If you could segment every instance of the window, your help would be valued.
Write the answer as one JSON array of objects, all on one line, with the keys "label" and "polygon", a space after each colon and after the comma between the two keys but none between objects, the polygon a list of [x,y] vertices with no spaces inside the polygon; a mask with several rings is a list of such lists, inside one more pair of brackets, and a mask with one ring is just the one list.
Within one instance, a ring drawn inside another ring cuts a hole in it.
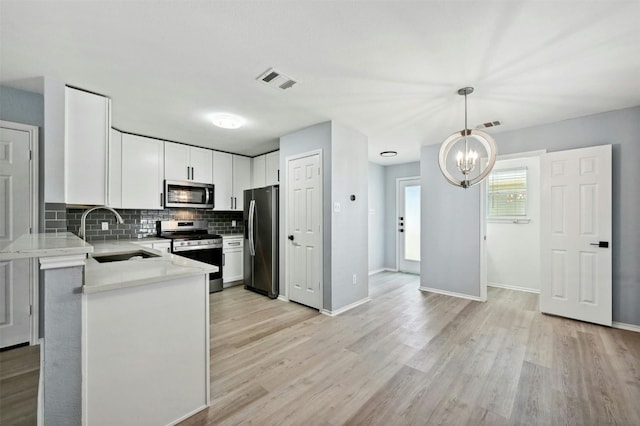
[{"label": "window", "polygon": [[487,213],[488,219],[514,219],[527,217],[527,167],[509,169],[495,170],[490,174],[487,180]]}]

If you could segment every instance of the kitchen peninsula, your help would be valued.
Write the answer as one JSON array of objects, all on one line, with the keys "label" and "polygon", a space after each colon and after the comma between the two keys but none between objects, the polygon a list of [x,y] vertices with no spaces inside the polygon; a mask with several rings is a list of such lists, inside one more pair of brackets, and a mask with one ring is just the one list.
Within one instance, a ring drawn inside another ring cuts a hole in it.
[{"label": "kitchen peninsula", "polygon": [[39,258],[40,269],[44,270],[43,300],[44,336],[41,347],[41,372],[38,409],[41,424],[92,425],[130,423],[133,419],[140,424],[160,425],[175,424],[207,406],[209,402],[209,329],[208,274],[216,271],[217,267],[125,242],[90,244],[70,233],[24,235],[0,250],[0,261],[24,258]]}]

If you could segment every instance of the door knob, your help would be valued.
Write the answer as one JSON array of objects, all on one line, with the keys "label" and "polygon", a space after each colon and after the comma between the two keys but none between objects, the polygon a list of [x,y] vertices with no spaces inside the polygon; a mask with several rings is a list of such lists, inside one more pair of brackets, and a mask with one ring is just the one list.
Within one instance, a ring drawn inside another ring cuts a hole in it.
[{"label": "door knob", "polygon": [[289,235],[288,238],[289,240],[293,241],[294,239],[294,235]]},{"label": "door knob", "polygon": [[404,232],[404,230],[403,229],[399,229],[399,232]]},{"label": "door knob", "polygon": [[607,248],[609,247],[609,243],[606,241],[601,241],[597,243],[592,243],[589,245],[596,246],[597,246],[601,248]]}]

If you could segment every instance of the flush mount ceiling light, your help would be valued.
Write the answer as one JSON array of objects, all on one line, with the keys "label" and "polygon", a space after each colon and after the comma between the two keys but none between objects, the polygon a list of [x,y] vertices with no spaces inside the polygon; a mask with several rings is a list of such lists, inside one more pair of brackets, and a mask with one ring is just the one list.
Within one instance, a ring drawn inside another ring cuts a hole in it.
[{"label": "flush mount ceiling light", "polygon": [[[464,130],[455,133],[446,138],[441,147],[439,153],[439,166],[442,173],[446,180],[452,184],[463,188],[467,188],[480,182],[486,178],[491,171],[495,163],[496,159],[497,150],[495,142],[491,136],[483,131],[475,129],[469,130],[467,124],[467,96],[474,91],[473,87],[465,87],[458,90],[458,94],[465,96],[465,125]],[[469,141],[478,142],[484,149],[488,158],[487,162],[484,168],[480,169],[476,176],[472,177],[471,173],[476,167],[479,157],[479,153],[475,150],[469,148]],[[456,154],[455,161],[458,170],[461,174],[461,179],[452,175],[447,168],[450,153],[454,145],[462,141],[464,142],[464,151],[458,150]]]},{"label": "flush mount ceiling light", "polygon": [[397,156],[397,151],[384,151],[380,153],[380,156],[385,157],[393,157]]},{"label": "flush mount ceiling light", "polygon": [[218,113],[210,116],[210,118],[214,125],[226,129],[236,129],[240,127],[244,124],[245,120],[238,116],[232,114],[226,113]]}]

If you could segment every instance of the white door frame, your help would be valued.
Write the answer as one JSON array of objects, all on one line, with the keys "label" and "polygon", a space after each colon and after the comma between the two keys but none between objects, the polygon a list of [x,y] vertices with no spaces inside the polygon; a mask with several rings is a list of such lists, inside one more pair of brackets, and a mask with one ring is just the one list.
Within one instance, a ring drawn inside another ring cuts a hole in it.
[{"label": "white door frame", "polygon": [[[486,238],[487,227],[486,208],[486,192],[487,190],[486,179],[481,182],[480,189],[480,275],[480,301],[487,301],[487,261]],[[517,159],[531,157],[540,157],[548,151],[544,149],[543,150],[529,151],[519,153],[500,155],[497,156],[497,161],[504,160]],[[543,207],[541,203],[540,208],[542,211]],[[540,182],[540,186],[542,186],[542,179]],[[486,163],[486,158],[482,160]]]},{"label": "white door frame", "polygon": [[[399,210],[400,194],[400,184],[402,181],[417,180],[421,187],[422,183],[419,176],[411,176],[407,177],[396,178],[396,192],[394,224],[395,231],[396,237],[396,263],[395,270],[400,271],[400,239],[400,234],[398,231]],[[419,216],[422,217],[422,214]]]},{"label": "white door frame", "polygon": [[[0,120],[0,127],[27,132],[29,136],[29,148],[31,152],[30,171],[30,223],[31,233],[37,233],[39,230],[38,222],[39,216],[39,187],[38,183],[39,175],[39,161],[38,142],[39,128],[35,126]],[[39,272],[37,259],[30,259],[30,302],[32,313],[30,323],[30,345],[35,345],[39,343]]]},{"label": "white door frame", "polygon": [[323,253],[324,241],[323,237],[324,223],[324,205],[325,203],[323,189],[323,178],[324,178],[322,149],[318,149],[285,157],[284,177],[281,181],[280,186],[281,188],[280,195],[284,200],[283,207],[281,210],[284,216],[284,228],[281,232],[281,240],[285,245],[285,269],[284,274],[285,278],[286,298],[288,301],[290,292],[290,281],[288,264],[290,253],[290,246],[286,242],[287,231],[289,228],[289,221],[287,205],[288,201],[287,196],[288,171],[290,162],[299,159],[315,155],[319,155],[319,164],[320,174],[319,178],[320,210],[319,233],[320,237],[319,242],[320,267],[319,270],[320,286],[319,290],[320,296],[320,301],[319,312],[322,312],[324,308],[324,258]]}]

